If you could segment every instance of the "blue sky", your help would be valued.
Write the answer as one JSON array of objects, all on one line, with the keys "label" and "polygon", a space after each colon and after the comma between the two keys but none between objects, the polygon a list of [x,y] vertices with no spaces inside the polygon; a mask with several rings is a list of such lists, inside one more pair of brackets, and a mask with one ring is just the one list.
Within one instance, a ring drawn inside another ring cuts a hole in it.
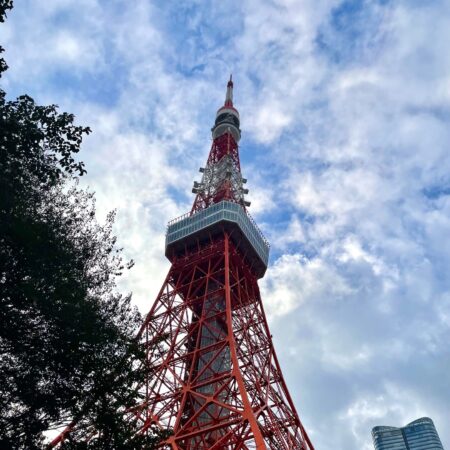
[{"label": "blue sky", "polygon": [[364,1],[316,0],[164,1],[20,0],[0,30],[0,37],[10,67],[2,82],[10,97],[26,92],[42,103],[56,103],[93,129],[80,155],[89,170],[82,183],[96,192],[100,220],[111,209],[118,208],[116,229],[120,244],[137,264],[120,283],[144,313],[148,311],[168,269],[163,247],[166,221],[187,211],[192,201],[191,186],[207,156],[215,111],[223,102],[227,78],[232,71],[235,82],[235,103],[241,114],[241,156],[244,175],[249,181],[251,211],[272,244],[270,267],[260,287],[284,374],[300,415],[317,450],[372,450],[370,431],[374,425],[401,426],[423,415],[433,418],[445,446],[450,447],[450,277],[450,52],[450,3],[443,1]]}]

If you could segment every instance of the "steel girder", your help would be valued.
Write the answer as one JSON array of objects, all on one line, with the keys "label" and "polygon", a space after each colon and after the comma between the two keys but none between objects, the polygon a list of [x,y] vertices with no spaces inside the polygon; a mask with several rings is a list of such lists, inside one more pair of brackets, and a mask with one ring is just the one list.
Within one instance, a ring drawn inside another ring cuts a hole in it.
[{"label": "steel girder", "polygon": [[[204,188],[196,195],[191,211],[192,213],[208,207],[223,200],[229,200],[241,204],[245,210],[244,197],[242,193],[243,185],[243,180],[241,174],[238,144],[230,133],[226,133],[213,140],[211,148],[202,179],[202,184]],[[220,165],[226,160],[229,167],[225,168],[225,172],[229,171],[225,177],[220,177]]]},{"label": "steel girder", "polygon": [[188,450],[201,449],[282,449],[314,450],[312,445],[299,419],[285,384],[272,342],[256,279],[225,231],[222,237],[174,259],[166,279],[140,332],[140,337],[148,349],[148,363],[154,374],[138,389],[143,401],[132,411],[133,419],[138,421],[142,433],[154,425],[172,429],[174,434],[161,445],[168,448]]}]

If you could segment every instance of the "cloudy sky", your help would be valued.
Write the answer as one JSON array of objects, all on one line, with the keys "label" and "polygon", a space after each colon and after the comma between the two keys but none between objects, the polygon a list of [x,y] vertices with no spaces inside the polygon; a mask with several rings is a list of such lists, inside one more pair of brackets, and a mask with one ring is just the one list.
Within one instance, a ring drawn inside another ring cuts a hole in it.
[{"label": "cloudy sky", "polygon": [[18,0],[0,34],[10,68],[2,82],[10,98],[26,92],[42,104],[53,103],[77,115],[78,123],[91,126],[93,133],[85,142],[80,157],[88,167],[83,183],[96,192],[100,220],[110,209],[118,209],[116,232],[127,256],[137,263],[122,282],[122,290],[133,291],[134,300],[144,314],[148,311],[170,265],[163,257],[165,222],[187,211],[192,201],[191,186],[207,156],[211,142],[210,131],[216,110],[223,102],[227,78],[232,71],[235,82],[235,103],[241,114],[241,161],[250,192],[251,211],[272,244],[270,266],[260,286],[284,374],[301,418],[317,450],[372,450],[370,431],[377,424],[401,426],[421,416],[431,416],[446,447],[450,448],[450,129],[450,2],[442,0],[243,0],[235,1],[127,0]]}]

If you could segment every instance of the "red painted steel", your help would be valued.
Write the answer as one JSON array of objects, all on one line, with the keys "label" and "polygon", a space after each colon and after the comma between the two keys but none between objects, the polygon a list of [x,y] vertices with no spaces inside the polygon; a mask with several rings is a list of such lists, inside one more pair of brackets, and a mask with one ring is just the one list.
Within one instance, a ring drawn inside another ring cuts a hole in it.
[{"label": "red painted steel", "polygon": [[[206,167],[210,167],[219,163],[224,156],[229,156],[235,169],[239,172],[241,171],[240,164],[238,144],[230,133],[226,133],[213,140]],[[194,213],[222,200],[226,200],[238,202],[237,193],[234,191],[232,183],[228,180],[224,180],[221,186],[216,189],[208,189],[203,193],[197,194],[190,213]]]},{"label": "red painted steel", "polygon": [[[218,450],[245,449],[315,450],[300,421],[286,386],[276,355],[265,315],[256,277],[248,260],[233,242],[237,240],[233,233],[239,233],[238,226],[225,229],[219,222],[214,233],[210,233],[193,248],[186,247],[170,255],[171,267],[159,293],[139,333],[138,337],[147,348],[147,363],[152,369],[152,376],[136,389],[137,396],[143,400],[137,406],[127,410],[131,420],[135,421],[141,433],[146,433],[154,426],[173,429],[173,435],[161,444],[162,448],[189,450],[211,449]],[[237,202],[244,208],[243,196],[233,187],[232,176],[242,193],[238,146],[230,131],[214,139],[206,166],[212,174],[225,156],[232,175],[217,177],[196,196],[191,213],[204,209],[224,199]],[[224,109],[232,107],[232,82],[230,78]],[[54,441],[57,445],[63,438]]]},{"label": "red painted steel", "polygon": [[[225,230],[222,237],[208,242],[200,248],[177,256],[173,261],[167,277],[140,333],[149,350],[148,364],[155,369],[154,376],[139,389],[146,400],[133,411],[135,419],[139,421],[143,431],[153,424],[172,428],[174,433],[163,446],[168,445],[173,449],[191,450],[196,449],[314,449],[299,419],[285,384],[272,342],[263,307],[256,278],[250,270]],[[161,340],[157,349],[154,345],[155,336]]]},{"label": "red painted steel", "polygon": [[[284,381],[273,345],[261,300],[256,276],[249,262],[233,243],[233,233],[238,233],[237,225],[235,229],[223,228],[198,241],[195,248],[184,246],[184,250],[170,255],[172,265],[159,294],[139,334],[149,351],[147,364],[154,369],[154,376],[139,389],[146,400],[132,411],[143,432],[152,425],[173,429],[173,435],[162,445],[174,449],[256,449],[315,450],[300,421]],[[214,138],[201,183],[194,184],[196,195],[191,214],[223,200],[234,201],[244,207],[238,145],[231,132],[226,132]],[[231,108],[237,113],[232,104],[232,82],[230,77],[225,104],[219,111],[216,126],[222,114]],[[224,177],[222,167],[224,158],[228,168]],[[155,339],[159,339],[159,346],[155,347]]]}]

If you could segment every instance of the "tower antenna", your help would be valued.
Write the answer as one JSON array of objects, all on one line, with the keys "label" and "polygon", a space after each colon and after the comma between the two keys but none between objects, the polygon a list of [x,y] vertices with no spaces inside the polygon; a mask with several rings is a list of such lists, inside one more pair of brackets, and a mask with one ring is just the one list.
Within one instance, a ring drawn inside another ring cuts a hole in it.
[{"label": "tower antenna", "polygon": [[[223,450],[240,449],[315,450],[300,420],[286,385],[273,345],[258,285],[268,266],[269,244],[247,211],[250,204],[246,199],[248,191],[244,186],[247,180],[241,174],[238,144],[241,136],[239,113],[232,103],[233,82],[230,74],[224,106],[218,109],[212,131],[213,141],[205,167],[200,168],[201,180],[194,182],[193,191],[196,195],[190,212],[168,223],[164,253],[171,263],[167,276],[138,336],[147,352],[146,361],[153,374],[136,386],[138,403],[125,411],[142,434],[154,426],[174,431],[159,447],[183,450]],[[96,434],[91,432],[85,439],[90,440]],[[63,442],[64,436],[55,442]]]}]

